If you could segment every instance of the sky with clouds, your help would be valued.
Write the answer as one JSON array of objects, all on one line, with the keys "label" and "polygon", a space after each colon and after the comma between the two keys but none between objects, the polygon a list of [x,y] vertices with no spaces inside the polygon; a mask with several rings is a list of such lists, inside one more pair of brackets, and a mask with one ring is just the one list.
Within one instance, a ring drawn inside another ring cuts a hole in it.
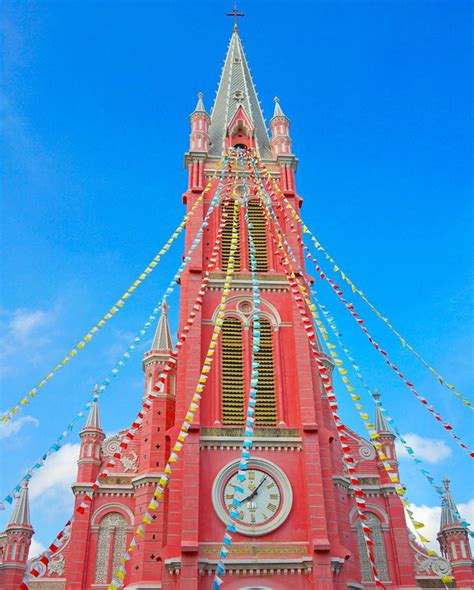
[{"label": "sky with clouds", "polygon": [[[0,23],[4,39],[1,244],[0,365],[1,409],[6,409],[37,383],[110,307],[146,265],[179,222],[186,175],[182,165],[189,134],[189,115],[201,90],[207,107],[211,107],[231,30],[223,2],[196,2],[6,1]],[[292,122],[293,148],[299,159],[297,183],[304,200],[303,217],[344,269],[420,352],[467,396],[473,398],[472,281],[472,24],[469,1],[328,1],[284,3],[276,0],[253,3],[242,0],[241,34],[267,120],[271,115],[275,93]],[[126,307],[67,368],[62,371],[14,421],[0,427],[1,491],[6,493],[62,431],[123,352],[161,296],[181,256],[181,239]],[[317,282],[321,300],[333,313],[370,386],[378,388],[398,427],[438,480],[448,472],[459,508],[473,522],[474,479],[469,460],[380,359],[331,293]],[[78,446],[77,428],[57,455],[52,456],[31,483],[32,519],[36,532],[34,551],[49,543],[69,515]],[[428,373],[369,311],[359,304],[370,329],[403,371],[470,445],[474,445],[472,414]],[[142,389],[141,356],[151,340],[151,334],[101,400],[102,422],[108,433],[125,427],[140,405]],[[425,518],[433,539],[439,518],[438,498],[407,457],[400,452],[402,476],[419,521]],[[358,433],[364,431],[340,384],[341,415]],[[170,312],[175,333],[178,299],[175,295]],[[0,514],[0,529],[9,514]]]}]

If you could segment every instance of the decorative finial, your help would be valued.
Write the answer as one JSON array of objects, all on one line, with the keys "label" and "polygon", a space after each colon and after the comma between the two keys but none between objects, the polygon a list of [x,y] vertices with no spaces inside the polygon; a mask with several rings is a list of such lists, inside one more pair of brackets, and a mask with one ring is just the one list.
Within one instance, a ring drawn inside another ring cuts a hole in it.
[{"label": "decorative finial", "polygon": [[167,311],[170,307],[167,304],[165,299],[163,299],[161,305],[161,310],[164,315],[168,314],[167,313]]},{"label": "decorative finial", "polygon": [[275,104],[280,102],[280,100],[278,96],[275,96],[274,98],[274,102]]},{"label": "decorative finial", "polygon": [[373,396],[374,400],[379,401],[381,396],[380,395],[380,394],[377,389],[374,389],[373,394]]},{"label": "decorative finial", "polygon": [[443,479],[443,482],[445,486],[445,490],[448,491],[449,491],[449,487],[450,481],[447,475],[445,475]]},{"label": "decorative finial", "polygon": [[237,4],[235,1],[233,11],[229,13],[226,13],[227,16],[231,16],[234,17],[234,26],[233,28],[234,32],[238,30],[237,23],[237,18],[240,17],[244,17],[245,13],[238,12],[237,8]]},{"label": "decorative finial", "polygon": [[198,92],[198,99],[202,100],[203,98],[203,94],[202,92]]}]

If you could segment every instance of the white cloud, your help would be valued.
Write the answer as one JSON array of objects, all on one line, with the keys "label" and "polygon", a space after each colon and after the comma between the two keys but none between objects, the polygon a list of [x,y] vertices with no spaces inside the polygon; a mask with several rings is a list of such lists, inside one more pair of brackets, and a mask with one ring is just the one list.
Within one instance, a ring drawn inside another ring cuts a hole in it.
[{"label": "white cloud", "polygon": [[43,468],[31,479],[30,487],[30,496],[32,503],[47,505],[49,510],[54,509],[60,511],[67,509],[72,509],[73,501],[73,496],[70,487],[72,483],[76,480],[77,470],[77,462],[79,455],[80,445],[67,443],[57,453],[49,457]]},{"label": "white cloud", "polygon": [[[420,530],[421,534],[430,540],[428,547],[439,553],[440,549],[437,540],[437,536],[440,526],[441,510],[441,506],[432,506],[411,504],[410,508],[414,513],[414,519],[422,523],[426,526]],[[474,497],[466,503],[457,505],[460,515],[468,522],[474,524]],[[407,523],[410,529],[413,530],[410,520],[407,517]]]},{"label": "white cloud", "polygon": [[38,541],[33,538],[31,542],[30,548],[29,550],[28,559],[31,559],[36,557],[40,554],[45,550],[45,547]]},{"label": "white cloud", "polygon": [[12,372],[17,364],[17,356],[24,351],[27,346],[28,351],[28,358],[31,360],[37,360],[39,353],[44,346],[49,343],[49,337],[47,330],[50,325],[54,315],[53,311],[35,310],[22,308],[18,308],[12,311],[6,310],[0,310],[0,329],[2,336],[0,339],[0,372],[4,374]]},{"label": "white cloud", "polygon": [[39,424],[39,420],[31,416],[26,415],[18,419],[13,419],[7,422],[0,422],[0,440],[7,438],[16,434],[27,424],[33,424],[36,428]]},{"label": "white cloud", "polygon": [[[401,435],[419,458],[431,464],[436,464],[451,456],[452,451],[445,441],[439,439],[425,438],[413,433],[410,433]],[[396,450],[399,459],[404,459],[409,456],[402,444],[397,439],[396,444]]]}]

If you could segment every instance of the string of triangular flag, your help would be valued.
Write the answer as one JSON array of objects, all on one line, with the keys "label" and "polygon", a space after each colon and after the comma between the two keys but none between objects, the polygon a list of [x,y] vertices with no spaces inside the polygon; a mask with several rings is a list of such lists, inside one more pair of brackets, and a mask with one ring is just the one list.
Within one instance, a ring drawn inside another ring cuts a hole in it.
[{"label": "string of triangular flag", "polygon": [[[90,507],[94,492],[100,487],[101,480],[109,475],[109,469],[114,466],[135,436],[143,421],[144,416],[149,412],[153,401],[163,389],[168,373],[175,367],[179,351],[185,343],[188,334],[198,312],[202,305],[204,293],[210,277],[210,272],[215,268],[219,255],[222,233],[226,223],[227,215],[226,205],[230,202],[228,194],[224,200],[222,217],[207,269],[193,307],[179,337],[175,348],[168,359],[156,383],[152,388],[151,392],[147,395],[140,410],[128,430],[122,437],[119,448],[114,454],[112,459],[99,474],[90,491],[85,493],[83,500],[75,510],[80,514],[84,514]],[[74,515],[66,524],[46,551],[36,560],[46,566],[60,548],[66,537],[65,533],[72,525],[75,519]],[[41,575],[41,566],[34,566],[24,580],[22,588],[28,588],[28,581]],[[198,246],[198,242],[193,241],[194,248]],[[215,209],[216,203],[214,203],[212,211]]]},{"label": "string of triangular flag", "polygon": [[138,537],[144,537],[146,526],[152,522],[152,513],[156,511],[159,503],[163,496],[168,486],[174,463],[178,462],[185,441],[189,434],[189,429],[200,406],[202,395],[212,367],[218,341],[224,320],[227,303],[231,288],[235,265],[235,253],[239,245],[238,226],[238,219],[240,206],[238,200],[234,199],[230,248],[223,288],[216,318],[214,324],[209,346],[201,370],[193,396],[181,425],[180,430],[160,479],[155,489],[147,511],[135,531],[120,565],[108,587],[108,590],[116,590],[122,587],[127,572],[126,565],[127,561],[131,559],[131,553],[137,548],[137,541]]},{"label": "string of triangular flag", "polygon": [[83,417],[90,406],[98,397],[98,393],[104,393],[137,349],[156,319],[166,300],[173,292],[181,275],[190,262],[193,253],[202,239],[204,229],[208,226],[209,220],[219,202],[221,193],[225,189],[224,176],[228,171],[228,167],[222,171],[222,177],[217,187],[205,217],[191,245],[173,278],[170,282],[160,303],[154,308],[144,324],[135,335],[126,350],[102,382],[98,389],[94,391],[91,397],[47,450],[26,472],[20,481],[4,498],[0,505],[0,510],[5,510],[5,503],[12,505],[24,482],[30,480],[33,475],[44,466],[46,460],[53,454],[59,451],[66,437],[70,435],[79,419]]},{"label": "string of triangular flag", "polygon": [[[79,352],[87,346],[97,332],[107,324],[107,322],[123,308],[128,300],[136,290],[154,270],[173,243],[182,232],[204,198],[206,193],[212,188],[212,179],[211,179],[188,212],[184,215],[183,219],[157,254],[124,293],[106,313],[101,318],[65,356],[60,362],[56,365],[24,396],[12,407],[3,414],[0,421],[7,422],[15,415],[37,395],[52,378],[72,360],[77,356]],[[228,162],[235,156],[235,150],[231,150],[224,157],[222,173],[220,167],[213,173],[217,176],[221,172],[221,181],[225,174]]]},{"label": "string of triangular flag", "polygon": [[278,184],[266,167],[260,160],[255,150],[252,150],[252,162],[258,171],[262,174],[266,188],[272,196],[277,193],[285,204],[286,209],[290,211],[293,219],[301,225],[303,232],[308,235],[318,251],[322,252],[327,260],[333,265],[333,271],[340,274],[341,278],[350,286],[352,291],[358,294],[369,307],[389,328],[406,348],[436,377],[440,384],[447,388],[467,406],[474,410],[474,404],[461,394],[454,385],[450,384],[441,374],[420,355],[394,327],[385,315],[378,310],[340,267],[311,231],[306,225],[298,213],[291,204],[287,202]]},{"label": "string of triangular flag", "polygon": [[[373,400],[375,405],[380,409],[391,429],[404,448],[408,455],[414,462],[421,473],[427,480],[435,492],[443,499],[444,495],[442,487],[435,484],[435,478],[426,467],[421,459],[417,457],[416,453],[403,436],[398,428],[394,419],[382,403],[381,398],[374,393],[367,383],[361,372],[360,367],[345,343],[334,319],[328,308],[319,302],[316,292],[312,290],[311,292],[316,303],[322,315],[331,329],[338,344],[343,353],[350,363],[359,380]],[[453,512],[462,526],[469,528],[471,525],[460,514],[457,510]],[[474,536],[473,531],[469,535]]]},{"label": "string of triangular flag", "polygon": [[[318,347],[314,325],[310,315],[307,298],[299,287],[295,273],[291,268],[290,257],[291,248],[286,249],[284,243],[284,236],[269,199],[261,189],[257,187],[256,191],[262,205],[267,227],[275,247],[275,253],[278,258],[287,278],[294,301],[300,314],[310,347],[328,402],[335,425],[335,429],[342,449],[342,459],[350,479],[355,499],[357,513],[359,518],[363,537],[375,585],[381,588],[385,587],[378,575],[376,564],[371,530],[367,522],[367,517],[363,511],[366,506],[365,494],[359,482],[355,467],[355,463],[349,443],[349,438],[346,434],[347,428],[342,422],[338,414],[338,404],[327,366],[322,361]],[[293,253],[292,258],[296,259]]]},{"label": "string of triangular flag", "polygon": [[[225,560],[232,545],[232,534],[236,532],[236,524],[239,519],[239,509],[248,490],[244,491],[244,484],[247,479],[248,464],[251,458],[255,419],[255,408],[257,400],[259,377],[259,363],[256,356],[260,350],[260,307],[261,303],[259,282],[257,272],[257,254],[253,236],[253,225],[250,221],[248,209],[248,197],[245,193],[244,200],[244,214],[245,224],[248,230],[250,266],[252,287],[253,313],[252,347],[251,360],[251,371],[243,441],[237,478],[238,482],[234,488],[234,492],[231,502],[232,508],[229,513],[229,519],[226,524],[224,538],[219,553],[219,557],[213,582],[213,590],[218,590],[223,583],[225,572]],[[246,194],[246,185],[244,180],[244,190]]]},{"label": "string of triangular flag", "polygon": [[[290,231],[295,234],[298,241],[306,253],[306,257],[312,261],[321,279],[326,280],[364,333],[372,345],[383,358],[385,362],[397,375],[418,400],[433,416],[443,427],[471,457],[474,458],[474,453],[462,440],[454,431],[452,426],[442,418],[438,411],[415,389],[414,384],[403,375],[395,364],[391,362],[387,352],[378,345],[364,324],[364,321],[355,309],[354,305],[344,298],[344,293],[339,286],[332,279],[328,278],[319,265],[317,260],[311,253],[294,227],[291,227],[291,222],[288,218],[285,209],[289,208],[279,200],[276,205],[278,210],[284,214],[286,219],[290,224]],[[264,188],[262,182],[262,189]],[[290,207],[294,212],[294,209]]]},{"label": "string of triangular flag", "polygon": [[[352,384],[348,376],[343,362],[336,351],[336,345],[332,344],[329,338],[328,332],[324,325],[318,312],[314,302],[310,307],[317,328],[321,335],[324,344],[337,370],[341,374],[341,379],[352,400],[357,411],[369,435],[370,440],[376,451],[378,457],[390,480],[401,500],[402,504],[409,519],[421,544],[430,557],[438,555],[425,545],[430,542],[419,530],[426,527],[422,521],[416,520],[413,512],[410,508],[407,487],[401,485],[398,475],[392,466],[391,462],[385,453],[383,445],[379,440],[380,436],[370,418],[369,413],[363,408],[361,397],[356,393],[356,389]],[[448,582],[452,580],[448,575],[443,581]],[[310,292],[314,295],[314,290]]]}]

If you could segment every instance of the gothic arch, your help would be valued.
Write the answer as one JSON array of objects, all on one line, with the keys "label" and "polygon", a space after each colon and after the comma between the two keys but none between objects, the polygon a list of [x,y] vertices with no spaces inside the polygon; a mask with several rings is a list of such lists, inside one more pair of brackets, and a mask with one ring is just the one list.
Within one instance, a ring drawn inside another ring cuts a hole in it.
[{"label": "gothic arch", "polygon": [[[363,512],[369,512],[375,514],[381,522],[383,528],[387,528],[389,525],[389,518],[387,512],[381,507],[375,504],[370,503],[366,502],[366,508]],[[358,515],[358,511],[356,506],[350,511],[350,521],[353,527],[357,525]]]},{"label": "gothic arch", "polygon": [[104,505],[97,509],[92,516],[91,521],[92,526],[101,524],[100,522],[108,512],[116,512],[121,514],[125,519],[127,526],[132,526],[134,519],[134,515],[130,508],[125,505],[117,503],[110,503],[105,505]]},{"label": "gothic arch", "polygon": [[[235,317],[241,320],[246,329],[253,322],[254,316],[253,310],[248,316],[238,310],[238,303],[245,301],[252,302],[252,294],[250,293],[246,295],[236,295],[232,296],[227,299],[227,310],[225,313],[225,317]],[[278,330],[282,323],[281,317],[276,307],[262,296],[261,295],[260,316],[269,320],[274,330]],[[212,315],[212,323],[216,321],[219,308],[219,304],[217,304]],[[235,308],[229,309],[233,304],[235,304]]]}]

